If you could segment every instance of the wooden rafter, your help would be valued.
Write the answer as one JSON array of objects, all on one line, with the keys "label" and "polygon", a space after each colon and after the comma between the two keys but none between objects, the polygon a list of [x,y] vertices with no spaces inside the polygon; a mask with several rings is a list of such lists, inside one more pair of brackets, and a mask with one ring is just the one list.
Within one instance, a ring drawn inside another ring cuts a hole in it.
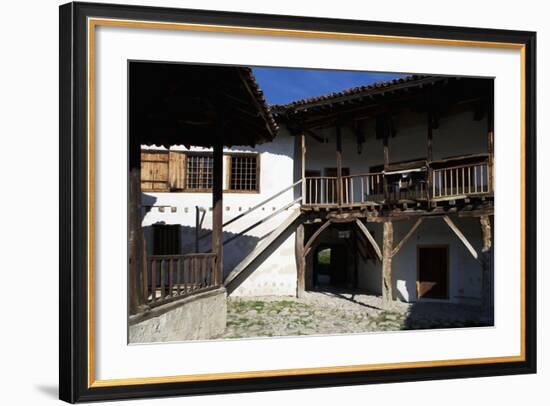
[{"label": "wooden rafter", "polygon": [[442,217],[445,222],[457,236],[459,239],[465,246],[475,259],[479,261],[479,257],[477,252],[464,235],[451,219],[446,215]]},{"label": "wooden rafter", "polygon": [[367,228],[359,219],[355,219],[357,220],[355,221],[359,228],[363,233],[373,247],[377,255],[379,260],[382,260],[382,254],[380,248]]},{"label": "wooden rafter", "polygon": [[304,257],[307,256],[310,250],[313,243],[317,238],[332,222],[331,220],[327,220],[326,222],[319,227],[309,239],[304,247]]},{"label": "wooden rafter", "polygon": [[305,133],[320,143],[324,143],[325,142],[324,138],[313,131],[314,130],[307,129],[303,131],[305,132]]},{"label": "wooden rafter", "polygon": [[397,245],[392,251],[391,255],[392,257],[396,255],[403,246],[413,234],[423,221],[422,217],[418,219],[405,236]]}]

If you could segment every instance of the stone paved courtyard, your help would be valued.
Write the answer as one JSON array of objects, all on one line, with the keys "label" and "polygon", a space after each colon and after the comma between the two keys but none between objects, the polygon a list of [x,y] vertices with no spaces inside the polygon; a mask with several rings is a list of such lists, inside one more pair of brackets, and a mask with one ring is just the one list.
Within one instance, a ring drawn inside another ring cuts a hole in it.
[{"label": "stone paved courtyard", "polygon": [[493,324],[492,318],[482,317],[479,307],[475,306],[431,302],[410,304],[395,301],[391,309],[383,309],[381,297],[358,293],[330,292],[306,292],[304,298],[298,299],[290,297],[262,297],[228,298],[227,330],[219,338],[267,337],[316,334],[320,335],[415,329],[489,326]]}]

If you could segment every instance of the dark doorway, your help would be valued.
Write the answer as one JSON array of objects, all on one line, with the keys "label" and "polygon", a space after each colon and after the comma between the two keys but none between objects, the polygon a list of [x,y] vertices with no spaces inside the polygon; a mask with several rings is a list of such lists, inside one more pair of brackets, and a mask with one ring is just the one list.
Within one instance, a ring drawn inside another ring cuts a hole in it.
[{"label": "dark doorway", "polygon": [[153,246],[152,255],[177,255],[181,254],[180,236],[181,232],[181,226],[179,225],[153,224]]},{"label": "dark doorway", "polygon": [[347,261],[348,257],[347,246],[340,244],[322,245],[316,248],[313,266],[314,268],[314,284],[315,288],[337,287],[344,288],[348,287],[348,265]]},{"label": "dark doorway", "polygon": [[418,260],[417,294],[419,298],[444,299],[448,299],[448,246],[431,246],[429,247],[419,247],[417,252]]}]

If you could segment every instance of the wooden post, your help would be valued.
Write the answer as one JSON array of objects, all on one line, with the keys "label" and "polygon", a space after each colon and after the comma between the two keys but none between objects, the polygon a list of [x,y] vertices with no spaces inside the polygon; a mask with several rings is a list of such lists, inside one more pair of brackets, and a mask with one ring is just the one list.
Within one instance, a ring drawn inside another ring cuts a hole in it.
[{"label": "wooden post", "polygon": [[195,253],[199,253],[199,249],[200,231],[200,210],[199,206],[195,206],[195,226],[196,224],[195,231]]},{"label": "wooden post", "polygon": [[129,190],[128,197],[129,201],[128,214],[129,274],[129,302],[130,314],[135,314],[139,312],[139,308],[143,301],[141,259],[142,245],[141,208],[140,200],[141,198],[141,179],[140,156],[141,152],[140,143],[134,138],[130,141],[129,162]]},{"label": "wooden post", "polygon": [[432,146],[433,138],[432,117],[432,113],[428,111],[427,126],[428,124],[427,135],[427,159],[430,163],[433,159],[433,150]]},{"label": "wooden post", "polygon": [[141,303],[146,305],[148,300],[148,271],[147,250],[147,246],[145,236],[142,230],[141,236],[142,242],[141,248],[142,246],[142,263],[141,265],[142,273],[141,277],[142,281],[141,292],[142,298]]},{"label": "wooden post", "polygon": [[222,239],[223,233],[222,227],[223,223],[223,141],[222,143],[223,136],[220,125],[218,132],[217,142],[213,148],[213,174],[212,205],[213,210],[212,227],[212,250],[216,257],[215,273],[216,279],[220,284],[223,280],[223,243]]},{"label": "wooden post", "polygon": [[488,122],[487,139],[488,161],[488,171],[487,175],[488,183],[488,189],[489,193],[493,193],[493,178],[494,156],[494,119],[493,104],[490,102],[488,112]]},{"label": "wooden post", "polygon": [[383,226],[383,239],[382,262],[382,272],[383,276],[382,291],[383,301],[384,305],[389,306],[393,300],[392,283],[392,261],[393,239],[393,225],[392,221],[384,221]]},{"label": "wooden post", "polygon": [[[383,142],[384,167],[384,171],[388,170],[389,164],[389,143],[387,131],[384,135]],[[389,200],[389,186],[387,181],[387,177],[384,173],[383,178],[383,183],[384,195],[385,203],[388,204]]]},{"label": "wooden post", "polygon": [[337,133],[336,134],[336,152],[337,186],[337,198],[338,205],[340,208],[343,202],[342,173],[342,143],[341,128],[340,124],[337,124],[336,129]]},{"label": "wooden post", "polygon": [[305,289],[305,266],[306,258],[304,250],[304,226],[301,222],[297,227],[296,231],[295,242],[295,254],[297,270],[297,283],[296,296],[299,298],[303,296]]},{"label": "wooden post", "polygon": [[432,146],[433,142],[432,114],[429,110],[427,121],[427,149],[426,154],[427,152],[428,174],[426,196],[430,199],[430,191],[432,190],[433,176],[433,171],[430,165],[433,159],[433,150]]},{"label": "wooden post", "polygon": [[490,276],[491,268],[491,255],[492,239],[491,224],[489,216],[485,215],[480,217],[480,221],[482,237],[482,252],[481,256],[482,278],[482,286],[481,290],[482,300],[482,307],[484,312],[490,309],[492,296],[491,275]]},{"label": "wooden post", "polygon": [[301,193],[302,203],[303,205],[306,201],[306,185],[305,172],[306,162],[305,164],[306,147],[305,134],[302,133],[300,137],[301,153],[301,180],[302,178],[301,187]]}]

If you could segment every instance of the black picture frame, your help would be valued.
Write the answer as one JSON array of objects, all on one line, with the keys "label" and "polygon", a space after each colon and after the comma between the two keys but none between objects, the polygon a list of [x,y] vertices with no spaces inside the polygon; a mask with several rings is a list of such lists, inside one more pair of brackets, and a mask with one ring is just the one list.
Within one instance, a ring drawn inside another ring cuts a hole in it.
[{"label": "black picture frame", "polygon": [[[273,390],[474,377],[536,373],[536,33],[533,32],[333,19],[150,7],[84,3],[70,3],[60,6],[60,112],[60,204],[59,299],[60,333],[59,350],[60,355],[59,398],[68,402],[74,402],[137,398]],[[88,264],[87,237],[89,197],[87,187],[87,51],[87,21],[88,17],[268,28],[275,29],[345,33],[497,43],[510,43],[522,45],[525,55],[524,111],[525,145],[525,219],[524,293],[525,313],[524,323],[525,343],[525,357],[522,361],[479,364],[407,368],[353,372],[319,373],[282,376],[105,386],[90,386],[88,376],[88,281],[86,277]]]}]

